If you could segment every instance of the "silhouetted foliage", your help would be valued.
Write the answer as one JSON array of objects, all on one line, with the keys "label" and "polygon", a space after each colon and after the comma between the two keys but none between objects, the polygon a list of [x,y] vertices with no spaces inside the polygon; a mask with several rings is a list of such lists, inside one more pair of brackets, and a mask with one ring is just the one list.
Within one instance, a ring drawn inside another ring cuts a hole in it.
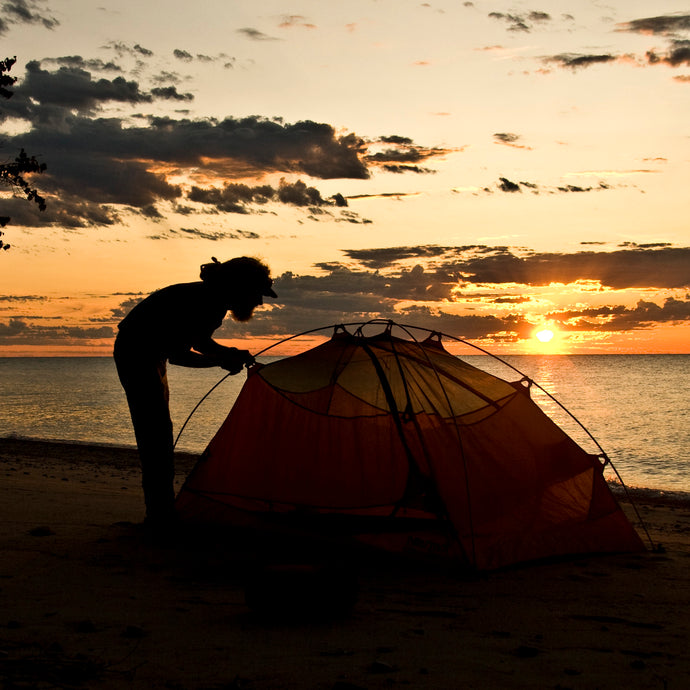
[{"label": "silhouetted foliage", "polygon": [[0,60],[0,96],[9,99],[14,93],[7,88],[13,86],[16,81],[16,78],[9,75],[10,70],[16,61],[16,57],[14,58],[5,58],[4,60]]},{"label": "silhouetted foliage", "polygon": [[[36,203],[42,212],[47,208],[44,198],[30,184],[24,176],[28,174],[40,174],[46,170],[46,164],[40,162],[33,156],[29,156],[22,147],[18,156],[12,161],[0,163],[0,184],[19,190],[24,194],[28,201]],[[12,97],[13,93],[9,88],[15,84],[16,78],[9,75],[10,70],[16,61],[16,57],[0,60],[0,96],[8,99]],[[5,227],[11,219],[7,216],[0,216],[0,227]],[[2,241],[3,232],[0,230],[0,249],[7,250],[11,246]]]}]

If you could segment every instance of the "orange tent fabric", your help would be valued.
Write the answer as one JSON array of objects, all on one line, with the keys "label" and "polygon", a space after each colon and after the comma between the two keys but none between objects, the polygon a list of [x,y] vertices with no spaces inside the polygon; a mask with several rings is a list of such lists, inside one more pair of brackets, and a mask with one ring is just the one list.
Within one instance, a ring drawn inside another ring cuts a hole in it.
[{"label": "orange tent fabric", "polygon": [[189,477],[176,502],[182,519],[254,525],[263,520],[314,525],[322,529],[344,529],[361,541],[392,550],[428,553],[462,559],[479,569],[491,569],[526,560],[575,553],[635,551],[645,548],[604,481],[602,462],[572,441],[530,398],[528,389],[479,370],[447,352],[436,335],[421,342],[394,337],[388,329],[370,338],[339,330],[325,343],[296,356],[253,368],[232,410]]}]

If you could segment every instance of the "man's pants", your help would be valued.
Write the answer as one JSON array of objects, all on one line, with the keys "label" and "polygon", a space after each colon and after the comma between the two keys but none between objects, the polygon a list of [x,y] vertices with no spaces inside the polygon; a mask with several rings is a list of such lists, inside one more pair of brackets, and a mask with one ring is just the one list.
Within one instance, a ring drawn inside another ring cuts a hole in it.
[{"label": "man's pants", "polygon": [[140,458],[147,520],[152,521],[165,521],[174,517],[174,475],[173,432],[168,403],[169,396],[165,361],[149,357],[124,344],[119,337],[115,344],[114,356],[119,377],[126,394]]}]

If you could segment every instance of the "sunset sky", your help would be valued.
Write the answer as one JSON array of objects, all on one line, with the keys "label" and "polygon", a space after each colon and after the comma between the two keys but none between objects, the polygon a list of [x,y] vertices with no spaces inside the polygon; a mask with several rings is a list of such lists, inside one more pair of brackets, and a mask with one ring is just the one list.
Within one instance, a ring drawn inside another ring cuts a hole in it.
[{"label": "sunset sky", "polygon": [[[253,349],[308,328],[380,317],[443,331],[498,353],[690,353],[690,6],[687,2],[623,0],[580,2],[350,0],[347,4],[310,0],[159,1],[7,0],[0,11],[1,57],[16,55],[14,96],[0,103],[3,157],[10,161],[22,147],[48,166],[33,182],[48,203],[45,213],[7,188],[0,189],[0,215],[12,216],[3,238],[12,248],[0,253],[0,355],[109,354],[117,323],[136,300],[166,284],[196,280],[200,263],[242,255],[259,256],[271,265],[278,297],[245,326],[226,320],[219,339],[249,338]],[[555,333],[548,343],[534,337],[543,328]]]}]

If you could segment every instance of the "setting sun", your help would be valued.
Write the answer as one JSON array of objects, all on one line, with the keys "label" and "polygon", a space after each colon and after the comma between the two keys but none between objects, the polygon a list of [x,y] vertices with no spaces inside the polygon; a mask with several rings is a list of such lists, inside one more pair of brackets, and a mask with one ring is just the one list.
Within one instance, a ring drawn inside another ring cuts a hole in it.
[{"label": "setting sun", "polygon": [[547,329],[542,329],[535,334],[535,336],[539,341],[543,343],[547,343],[551,341],[554,336],[554,331]]}]

